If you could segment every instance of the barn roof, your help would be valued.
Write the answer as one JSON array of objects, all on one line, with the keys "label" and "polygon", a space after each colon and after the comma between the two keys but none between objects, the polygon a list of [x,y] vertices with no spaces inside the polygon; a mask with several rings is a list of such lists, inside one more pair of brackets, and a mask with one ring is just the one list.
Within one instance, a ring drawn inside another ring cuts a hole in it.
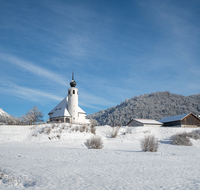
[{"label": "barn roof", "polygon": [[149,119],[132,119],[139,122],[143,124],[151,124],[158,125],[162,125],[162,123],[155,120]]},{"label": "barn roof", "polygon": [[158,122],[160,122],[164,123],[169,122],[180,121],[181,120],[190,114],[192,113],[186,113],[188,114],[184,114],[172,116],[163,118]]}]

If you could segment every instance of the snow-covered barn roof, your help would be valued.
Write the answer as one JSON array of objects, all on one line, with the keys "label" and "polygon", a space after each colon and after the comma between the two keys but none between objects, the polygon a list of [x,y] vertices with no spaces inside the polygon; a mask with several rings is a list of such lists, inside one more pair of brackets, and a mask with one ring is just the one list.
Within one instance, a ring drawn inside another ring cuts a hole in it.
[{"label": "snow-covered barn roof", "polygon": [[[61,102],[48,113],[49,115],[52,114],[51,117],[51,118],[56,117],[63,117],[63,116],[67,117],[71,117],[71,115],[69,113],[67,107],[68,109],[68,104],[67,97],[65,97]],[[81,109],[78,105],[78,112],[81,113],[86,113]]]},{"label": "snow-covered barn roof", "polygon": [[147,119],[132,119],[139,122],[143,124],[149,124],[162,125],[162,123],[155,120]]},{"label": "snow-covered barn roof", "polygon": [[164,123],[169,122],[180,121],[181,120],[190,114],[192,113],[186,113],[188,114],[184,114],[172,116],[163,118],[158,122],[160,122]]}]

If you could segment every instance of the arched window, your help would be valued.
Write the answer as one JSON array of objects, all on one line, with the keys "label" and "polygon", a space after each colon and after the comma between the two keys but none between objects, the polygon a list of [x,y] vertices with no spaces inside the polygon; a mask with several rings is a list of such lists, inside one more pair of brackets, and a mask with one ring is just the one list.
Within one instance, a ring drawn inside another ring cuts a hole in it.
[{"label": "arched window", "polygon": [[75,90],[73,90],[73,94],[75,94]]},{"label": "arched window", "polygon": [[68,92],[68,95],[70,95],[70,89]]}]

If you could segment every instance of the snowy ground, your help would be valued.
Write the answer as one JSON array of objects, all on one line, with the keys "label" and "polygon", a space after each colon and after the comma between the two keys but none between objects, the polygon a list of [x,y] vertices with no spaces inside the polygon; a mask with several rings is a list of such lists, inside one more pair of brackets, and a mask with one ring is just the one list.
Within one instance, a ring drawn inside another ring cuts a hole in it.
[{"label": "snowy ground", "polygon": [[[84,143],[93,134],[84,132],[74,132],[68,126],[63,129],[61,125],[52,129],[49,134],[44,133],[38,134],[46,125],[39,126],[0,126],[0,169],[14,180],[9,182],[4,181],[0,178],[0,189],[55,189],[61,190],[72,189],[85,189],[89,190],[112,189],[112,190],[125,189],[185,189],[200,189],[200,141],[192,140],[193,146],[189,147],[177,146],[169,144],[169,137],[180,131],[191,131],[195,129],[171,128],[141,127],[133,128],[131,134],[124,134],[126,127],[122,127],[117,138],[111,139],[109,135],[110,126],[97,127],[97,135],[101,136],[104,142],[104,148],[99,150],[87,149]],[[142,152],[140,146],[140,140],[146,135],[153,135],[160,140],[159,148],[157,153]],[[60,140],[57,136],[60,135]]]}]

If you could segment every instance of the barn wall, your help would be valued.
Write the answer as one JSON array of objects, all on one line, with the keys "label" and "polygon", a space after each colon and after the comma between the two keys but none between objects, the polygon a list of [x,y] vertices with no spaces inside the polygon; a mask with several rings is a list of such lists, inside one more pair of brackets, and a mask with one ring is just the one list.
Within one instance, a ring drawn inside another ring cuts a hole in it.
[{"label": "barn wall", "polygon": [[189,125],[193,126],[197,126],[195,127],[200,126],[200,121],[195,117],[191,114],[186,117],[181,121],[181,125],[184,125],[191,126]]},{"label": "barn wall", "polygon": [[196,125],[181,125],[181,127],[186,128],[195,128],[200,127],[200,126]]},{"label": "barn wall", "polygon": [[142,126],[144,125],[134,120],[127,126]]},{"label": "barn wall", "polygon": [[145,127],[161,127],[162,125],[149,124],[144,124]]},{"label": "barn wall", "polygon": [[175,122],[170,122],[164,123],[164,126],[168,126],[171,127],[169,126],[176,127],[181,127],[181,122],[179,121],[173,121]]}]

